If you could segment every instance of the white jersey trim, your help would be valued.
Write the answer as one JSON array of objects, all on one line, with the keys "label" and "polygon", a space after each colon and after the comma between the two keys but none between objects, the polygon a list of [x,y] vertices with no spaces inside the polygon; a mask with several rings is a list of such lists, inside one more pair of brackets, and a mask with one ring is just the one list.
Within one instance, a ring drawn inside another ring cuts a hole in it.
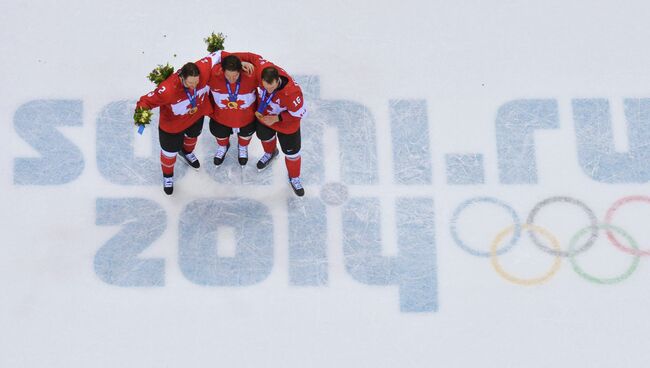
[{"label": "white jersey trim", "polygon": [[[172,112],[176,115],[183,115],[188,114],[189,110],[188,106],[190,105],[189,99],[184,99],[179,102],[171,104]],[[203,102],[205,95],[211,90],[207,85],[197,91],[197,99],[200,99],[200,102]]]},{"label": "white jersey trim", "polygon": [[[252,93],[240,94],[238,96],[238,101],[244,101],[240,108],[243,109],[250,107],[256,100],[256,96],[255,92],[250,92]],[[212,90],[212,95],[215,102],[217,106],[221,109],[227,109],[227,105],[223,104],[221,100],[229,100],[229,95],[226,93],[222,93]]]},{"label": "white jersey trim", "polygon": [[295,111],[287,110],[289,114],[293,116],[293,117],[302,118],[305,116],[307,111],[306,110],[304,107],[304,106],[299,109]]},{"label": "white jersey trim", "polygon": [[211,66],[213,67],[221,62],[222,52],[223,51],[219,50],[208,55],[212,62],[212,64]]}]

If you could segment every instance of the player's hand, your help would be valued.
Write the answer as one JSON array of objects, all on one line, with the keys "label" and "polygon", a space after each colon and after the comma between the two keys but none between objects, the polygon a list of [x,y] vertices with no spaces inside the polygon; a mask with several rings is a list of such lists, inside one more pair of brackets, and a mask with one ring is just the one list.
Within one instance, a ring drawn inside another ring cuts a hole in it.
[{"label": "player's hand", "polygon": [[242,68],[248,75],[252,75],[255,69],[252,63],[242,61]]},{"label": "player's hand", "polygon": [[137,107],[135,110],[134,117],[133,116],[135,125],[145,125],[150,124],[151,120],[151,118],[153,114],[150,109],[141,107]]},{"label": "player's hand", "polygon": [[278,115],[265,115],[267,116],[263,116],[260,120],[262,123],[268,126],[271,126],[279,121],[279,119]]}]

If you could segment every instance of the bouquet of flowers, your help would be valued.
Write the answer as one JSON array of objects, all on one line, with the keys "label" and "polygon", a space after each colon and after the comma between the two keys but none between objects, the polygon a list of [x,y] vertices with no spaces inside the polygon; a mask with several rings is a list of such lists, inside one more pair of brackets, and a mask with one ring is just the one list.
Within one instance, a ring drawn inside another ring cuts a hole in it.
[{"label": "bouquet of flowers", "polygon": [[207,51],[211,53],[220,50],[224,50],[224,43],[226,36],[222,33],[214,34],[216,33],[212,32],[211,35],[204,39],[204,41],[207,45]]},{"label": "bouquet of flowers", "polygon": [[145,125],[150,124],[151,120],[153,114],[151,110],[146,108],[138,107],[135,112],[134,117],[134,122],[136,126],[144,127]]},{"label": "bouquet of flowers", "polygon": [[165,65],[159,65],[153,70],[148,74],[148,79],[157,85],[158,85],[168,78],[174,71],[174,67],[168,63]]}]

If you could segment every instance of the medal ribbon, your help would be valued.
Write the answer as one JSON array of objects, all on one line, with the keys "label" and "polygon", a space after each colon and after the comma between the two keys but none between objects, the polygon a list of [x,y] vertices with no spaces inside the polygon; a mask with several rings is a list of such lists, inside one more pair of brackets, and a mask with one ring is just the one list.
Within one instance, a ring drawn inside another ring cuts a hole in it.
[{"label": "medal ribbon", "polygon": [[191,95],[188,88],[184,86],[184,89],[187,96],[191,104],[193,109],[197,108],[197,103],[196,99],[197,95],[197,88],[194,89],[194,93]]},{"label": "medal ribbon", "polygon": [[227,79],[226,81],[226,85],[228,90],[229,97],[229,101],[232,102],[236,102],[238,97],[239,89],[240,91],[240,86],[241,76],[240,76],[237,81],[236,84],[236,88],[234,94]]},{"label": "medal ribbon", "polygon": [[271,101],[274,96],[276,91],[275,91],[268,96],[269,97],[265,99],[267,93],[265,89],[264,88],[262,93],[261,100],[261,101],[257,111],[262,114],[263,114],[266,108]]}]

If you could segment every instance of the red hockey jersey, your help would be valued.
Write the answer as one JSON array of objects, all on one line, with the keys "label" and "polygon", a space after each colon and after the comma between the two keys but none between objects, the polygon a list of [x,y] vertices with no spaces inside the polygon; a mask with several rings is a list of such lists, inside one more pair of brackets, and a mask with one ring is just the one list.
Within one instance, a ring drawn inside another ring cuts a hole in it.
[{"label": "red hockey jersey", "polygon": [[301,88],[289,75],[285,70],[272,63],[261,58],[258,58],[253,62],[258,85],[258,94],[260,98],[265,94],[268,99],[268,93],[264,94],[261,76],[263,69],[271,66],[278,69],[281,79],[284,77],[287,82],[279,87],[276,91],[268,105],[262,113],[264,115],[279,115],[281,120],[270,126],[272,129],[285,134],[290,134],[296,132],[300,127],[301,119],[305,116],[307,112],[304,106],[304,100]]},{"label": "red hockey jersey", "polygon": [[[216,65],[213,69],[209,84],[210,89],[214,104],[214,110],[210,117],[223,125],[233,128],[240,128],[254,121],[257,104],[257,81],[255,75],[250,75],[243,71],[240,74],[240,86],[236,101],[230,102],[226,78],[220,65]],[[230,85],[233,95],[236,91],[236,82]]]},{"label": "red hockey jersey", "polygon": [[212,114],[213,108],[208,95],[210,89],[208,85],[211,74],[212,68],[221,62],[221,58],[231,54],[224,51],[216,51],[196,62],[196,64],[200,71],[199,82],[195,91],[189,91],[190,94],[196,93],[196,101],[198,110],[194,114],[190,114],[191,104],[177,72],[173,74],[164,81],[153,91],[141,97],[135,106],[138,107],[152,109],[160,106],[160,111],[159,126],[161,130],[170,133],[180,133],[192,125],[198,118]]}]

